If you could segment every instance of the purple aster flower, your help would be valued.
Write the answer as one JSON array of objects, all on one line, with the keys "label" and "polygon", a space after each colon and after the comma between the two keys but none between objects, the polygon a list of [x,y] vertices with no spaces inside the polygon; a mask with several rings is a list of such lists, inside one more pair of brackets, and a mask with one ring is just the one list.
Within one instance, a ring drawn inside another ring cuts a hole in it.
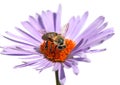
[{"label": "purple aster flower", "polygon": [[[69,21],[65,26],[61,27],[61,6],[59,6],[58,11],[54,13],[55,12],[48,11],[44,12],[44,10],[41,15],[37,14],[37,17],[33,17],[31,16],[29,17],[29,21],[25,21],[21,23],[27,31],[25,31],[19,28],[15,29],[23,36],[19,36],[9,32],[6,32],[8,36],[2,36],[5,38],[11,41],[16,43],[16,45],[3,47],[2,46],[3,50],[1,53],[2,54],[14,56],[24,56],[23,60],[24,59],[32,59],[29,61],[25,61],[20,65],[15,66],[15,68],[19,68],[29,66],[35,66],[35,69],[40,71],[40,72],[45,69],[51,67],[53,67],[53,71],[57,72],[56,73],[56,77],[58,78],[57,82],[60,82],[59,85],[64,85],[65,81],[65,75],[64,68],[72,68],[74,73],[77,75],[79,72],[79,70],[77,66],[79,61],[80,62],[90,62],[90,61],[86,56],[85,54],[91,52],[100,52],[105,50],[107,49],[97,49],[91,50],[91,48],[102,43],[114,35],[113,30],[113,28],[111,28],[105,29],[108,23],[104,22],[105,18],[102,16],[100,16],[93,22],[81,33],[80,33],[82,28],[86,21],[88,16],[88,12],[85,12],[81,18],[79,17],[72,17]],[[63,31],[62,29],[64,29],[64,33]]]}]

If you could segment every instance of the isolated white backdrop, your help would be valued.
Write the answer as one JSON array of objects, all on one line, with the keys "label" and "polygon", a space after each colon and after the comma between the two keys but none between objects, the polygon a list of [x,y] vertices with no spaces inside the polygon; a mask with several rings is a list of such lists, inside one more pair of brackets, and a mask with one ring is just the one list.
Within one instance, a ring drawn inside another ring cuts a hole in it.
[{"label": "isolated white backdrop", "polygon": [[[120,8],[119,0],[0,0],[0,34],[4,34],[5,31],[10,31],[14,33],[15,33],[14,28],[15,26],[20,27],[22,27],[20,23],[21,21],[28,20],[28,16],[31,15],[35,16],[36,13],[41,13],[42,10],[48,10],[57,11],[58,5],[61,4],[62,6],[62,24],[65,24],[70,18],[70,17],[79,15],[81,16],[85,11],[89,11],[89,15],[88,20],[86,23],[86,26],[91,23],[94,19],[101,15],[105,16],[106,17],[106,21],[110,22],[109,23],[108,27],[114,27],[115,32],[115,36],[101,45],[96,47],[101,48],[106,47],[108,50],[104,52],[92,54],[88,54],[88,56],[91,60],[91,63],[82,63],[84,62],[79,63],[79,66],[80,72],[78,76],[75,76],[72,71],[72,69],[67,69],[65,70],[66,74],[66,81],[65,85],[120,85],[120,54],[119,50],[120,44],[119,46],[120,40]],[[45,70],[41,73],[39,73],[30,67],[19,69],[13,69],[13,66],[20,64],[22,60],[18,59],[18,57],[12,56],[6,56],[0,55],[0,85],[55,85],[55,80],[54,73],[51,68]],[[0,45],[8,45],[12,44],[10,42],[5,40],[6,39],[0,39]]]}]

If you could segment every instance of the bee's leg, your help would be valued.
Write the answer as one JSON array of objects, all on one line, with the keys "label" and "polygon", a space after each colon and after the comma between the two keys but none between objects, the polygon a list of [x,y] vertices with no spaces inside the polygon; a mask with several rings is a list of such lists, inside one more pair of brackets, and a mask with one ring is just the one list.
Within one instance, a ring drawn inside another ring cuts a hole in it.
[{"label": "bee's leg", "polygon": [[48,47],[48,41],[46,41],[45,45],[45,49],[49,48]]},{"label": "bee's leg", "polygon": [[56,44],[55,49],[56,51],[57,46]]},{"label": "bee's leg", "polygon": [[53,50],[52,52],[52,47],[54,43],[51,43],[50,47],[50,51],[52,54]]}]

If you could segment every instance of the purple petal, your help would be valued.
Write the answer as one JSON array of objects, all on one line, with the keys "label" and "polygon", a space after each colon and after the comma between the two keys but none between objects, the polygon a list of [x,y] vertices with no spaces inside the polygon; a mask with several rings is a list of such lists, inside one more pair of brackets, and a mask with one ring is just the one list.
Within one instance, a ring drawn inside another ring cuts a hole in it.
[{"label": "purple petal", "polygon": [[11,46],[5,46],[0,48],[7,49],[7,48],[14,49],[19,49],[17,50],[22,49],[30,51],[36,52],[36,49],[34,49],[38,47],[36,47],[25,45],[13,45]]},{"label": "purple petal", "polygon": [[73,39],[71,40],[76,40],[77,36],[79,36],[80,32],[86,21],[88,16],[88,12],[85,12],[81,19],[78,17],[77,18],[73,17],[70,19],[69,23],[69,27],[66,33],[65,37],[68,38]]},{"label": "purple petal", "polygon": [[89,39],[86,37],[89,37],[93,35],[93,34],[97,32],[93,32],[96,31],[99,26],[104,22],[104,18],[105,17],[102,16],[98,17],[91,25],[90,23],[90,27],[89,25],[87,29],[86,27],[86,30],[74,40],[77,42],[80,42],[78,41],[82,38],[86,38]]},{"label": "purple petal", "polygon": [[[15,35],[9,32],[6,32],[7,34],[13,38],[15,38],[15,40],[22,40],[24,42],[28,43],[33,44],[37,46],[39,46],[40,43],[34,40],[30,39],[26,39],[26,38]],[[31,42],[32,42],[33,43],[31,43]]]},{"label": "purple petal", "polygon": [[84,51],[87,53],[94,53],[99,52],[106,51],[106,48],[102,49],[100,49],[88,50]]},{"label": "purple petal", "polygon": [[79,58],[75,58],[73,59],[77,61],[88,62],[89,64],[90,60],[85,57],[80,57]]},{"label": "purple petal", "polygon": [[68,29],[65,35],[66,38],[70,38],[71,34],[71,32],[72,34],[74,30],[76,25],[78,24],[78,21],[80,21],[79,18],[75,19],[77,18],[73,17],[69,20],[69,22],[68,26],[69,24]]},{"label": "purple petal", "polygon": [[14,68],[19,68],[23,67],[30,66],[36,63],[37,62],[23,62],[23,64],[15,66]]},{"label": "purple petal", "polygon": [[69,55],[73,56],[86,57],[87,55],[83,52],[78,51],[80,52],[74,52],[76,51],[70,53],[72,54]]},{"label": "purple petal", "polygon": [[[77,26],[76,25],[74,32],[73,30],[74,34],[72,33],[71,39],[76,40],[77,36],[79,36],[80,32],[86,21],[88,16],[88,12],[85,12],[81,19],[80,20],[80,21]],[[77,34],[77,35],[76,36],[76,34]]]},{"label": "purple petal", "polygon": [[84,39],[81,39],[80,41],[75,47],[72,52],[73,52],[79,48],[84,42]]},{"label": "purple petal", "polygon": [[45,28],[46,32],[51,32],[51,28],[49,22],[47,15],[47,13],[43,11],[41,17]]},{"label": "purple petal", "polygon": [[87,40],[89,41],[83,46],[81,48],[89,47],[90,45],[90,47],[93,46],[103,43],[103,42],[113,36],[114,34],[112,29],[108,29],[100,33],[95,36],[94,36]]},{"label": "purple petal", "polygon": [[[107,29],[99,33],[94,36],[90,37],[87,41],[87,42],[82,45],[77,47],[77,49],[75,49],[72,51],[73,53],[80,52],[85,52],[85,51],[90,49],[92,47],[98,45],[102,43],[106,40],[113,36],[114,35],[113,30],[112,28],[108,29]],[[84,39],[84,38],[83,37],[83,39]]]},{"label": "purple petal", "polygon": [[48,18],[49,26],[49,30],[52,32],[55,32],[54,23],[53,18],[54,20],[53,13],[51,11],[47,11],[46,17],[47,15]]},{"label": "purple petal", "polygon": [[35,38],[31,35],[24,31],[19,28],[16,27],[16,30],[20,33],[25,37],[28,39],[32,40],[33,41],[34,40],[38,42],[41,42]]},{"label": "purple petal", "polygon": [[90,49],[89,45],[88,48],[86,45],[86,48],[82,48],[84,49],[80,48],[76,49],[71,52],[71,55],[76,55],[78,53],[85,52],[85,51]]},{"label": "purple petal", "polygon": [[[108,25],[107,21],[106,23],[104,23],[99,27],[95,30],[93,30],[93,32],[88,36],[87,36],[83,38],[87,40],[92,37],[90,36],[94,36],[93,37],[97,35],[99,32],[100,34],[100,30],[101,31]],[[82,37],[80,35],[76,41],[78,43],[80,38]]]},{"label": "purple petal", "polygon": [[59,80],[62,85],[64,85],[66,78],[65,77],[65,73],[62,65],[61,65],[58,71],[59,75]]},{"label": "purple petal", "polygon": [[31,55],[38,54],[38,53],[34,51],[26,50],[16,47],[7,47],[2,49],[4,50],[0,53],[3,54],[7,55],[11,55],[14,56],[12,55],[17,56],[22,56]]},{"label": "purple petal", "polygon": [[5,36],[2,36],[5,38],[16,43],[22,44],[35,47],[37,46],[30,44],[17,40],[12,39]]},{"label": "purple petal", "polygon": [[[41,61],[45,61],[47,59],[38,59],[36,60],[29,61],[27,62],[23,61],[23,64],[15,66],[15,68],[19,68],[29,66],[34,66],[39,65],[40,68],[40,65],[37,63],[44,63]],[[45,65],[43,64],[42,66],[41,64],[41,67]]]},{"label": "purple petal", "polygon": [[39,30],[37,31],[42,30],[44,29],[42,28],[41,27],[39,23],[39,21],[37,21],[38,19],[38,15],[36,20],[35,18],[31,16],[29,16],[29,21],[35,29],[35,30]]},{"label": "purple petal", "polygon": [[57,71],[59,69],[60,65],[61,64],[57,62],[55,63],[54,64],[53,71]]},{"label": "purple petal", "polygon": [[91,34],[89,35],[91,36],[86,36],[86,39],[90,39],[90,38],[95,36],[101,32],[99,31],[101,31],[106,27],[108,23],[103,23],[102,25],[95,30],[93,30]]},{"label": "purple petal", "polygon": [[98,29],[93,32],[93,34],[99,33],[101,31],[108,25],[107,21],[106,23],[103,23]]},{"label": "purple petal", "polygon": [[20,54],[8,53],[2,52],[0,53],[4,55],[15,56],[25,56],[34,55],[32,54],[26,54],[22,53],[24,54]]},{"label": "purple petal", "polygon": [[53,62],[49,61],[45,58],[41,59],[38,59],[37,63],[36,63],[33,65],[37,67],[33,68],[37,70],[40,72],[47,68],[48,68],[52,66],[53,66]]},{"label": "purple petal", "polygon": [[56,31],[56,20],[57,14],[55,13],[53,13],[53,19],[54,27],[54,31]]},{"label": "purple petal", "polygon": [[45,57],[41,55],[37,55],[33,56],[34,55],[30,56],[26,56],[22,58],[19,59],[43,59]]},{"label": "purple petal", "polygon": [[61,5],[59,5],[58,11],[56,17],[56,28],[55,32],[60,34],[61,32]]},{"label": "purple petal", "polygon": [[54,27],[53,17],[54,19],[53,14],[51,11],[46,11],[48,12],[42,12],[42,16],[41,14],[43,22],[43,23],[47,32],[54,32],[54,30],[55,32]]},{"label": "purple petal", "polygon": [[[82,35],[88,36],[87,35],[91,34],[94,30],[98,30],[96,28],[99,26],[104,22],[104,17],[103,16],[98,17],[92,24],[90,24],[90,26],[88,26],[88,28],[83,33]],[[88,34],[86,35],[86,34]]]},{"label": "purple petal", "polygon": [[87,48],[87,46],[83,48],[81,48],[87,44],[85,43],[89,40],[85,40],[87,41],[83,41],[83,42],[80,46],[79,43],[81,42],[78,43],[72,51],[70,55],[74,56],[75,55],[80,53],[81,55],[82,52],[86,52],[85,51],[90,49],[89,45]]},{"label": "purple petal", "polygon": [[19,68],[29,66],[34,66],[41,61],[45,59],[38,59],[36,60],[29,61],[27,62],[23,61],[23,64],[15,66],[15,68]]},{"label": "purple petal", "polygon": [[53,66],[53,63],[49,61],[45,63],[44,62],[43,66],[39,66],[35,68],[37,70],[41,72],[42,71],[45,69],[50,67]]},{"label": "purple petal", "polygon": [[66,61],[64,63],[64,67],[69,68],[73,67],[72,66],[72,62]]},{"label": "purple petal", "polygon": [[70,62],[72,66],[73,65],[78,65],[78,63],[75,59],[71,58],[67,59],[67,62]]},{"label": "purple petal", "polygon": [[41,28],[45,30],[45,27],[43,23],[42,17],[38,14],[37,13],[38,17],[38,21]]},{"label": "purple petal", "polygon": [[79,72],[79,71],[78,67],[76,65],[72,65],[73,71],[77,76]]},{"label": "purple petal", "polygon": [[27,30],[28,31],[39,41],[41,41],[41,39],[40,32],[35,29],[36,28],[32,26],[32,24],[27,21],[23,22],[22,23],[22,24]]},{"label": "purple petal", "polygon": [[50,62],[45,58],[41,58],[43,59],[39,59],[39,61],[34,65],[38,65],[39,66],[35,68],[42,67],[47,63]]}]

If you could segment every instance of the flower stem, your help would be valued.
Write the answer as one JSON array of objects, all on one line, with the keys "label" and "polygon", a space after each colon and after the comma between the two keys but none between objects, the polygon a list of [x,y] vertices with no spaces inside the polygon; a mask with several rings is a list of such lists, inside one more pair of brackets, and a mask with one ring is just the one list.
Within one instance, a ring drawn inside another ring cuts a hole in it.
[{"label": "flower stem", "polygon": [[59,81],[58,71],[55,71],[56,83],[56,85],[61,85]]}]

